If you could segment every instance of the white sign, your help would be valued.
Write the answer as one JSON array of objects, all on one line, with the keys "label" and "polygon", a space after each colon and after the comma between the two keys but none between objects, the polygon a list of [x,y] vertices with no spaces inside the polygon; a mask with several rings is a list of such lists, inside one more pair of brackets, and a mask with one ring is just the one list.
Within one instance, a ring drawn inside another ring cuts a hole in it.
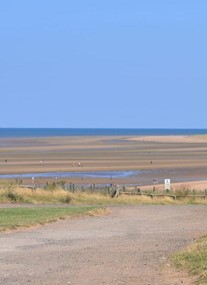
[{"label": "white sign", "polygon": [[170,179],[165,179],[164,182],[165,186],[165,190],[170,190]]}]

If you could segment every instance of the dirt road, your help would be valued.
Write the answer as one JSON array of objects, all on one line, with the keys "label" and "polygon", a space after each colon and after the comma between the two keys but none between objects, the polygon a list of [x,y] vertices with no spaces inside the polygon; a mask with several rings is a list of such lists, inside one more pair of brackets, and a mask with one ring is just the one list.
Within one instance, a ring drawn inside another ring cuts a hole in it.
[{"label": "dirt road", "polygon": [[112,207],[110,215],[99,217],[88,217],[61,221],[41,227],[23,231],[4,234],[0,233],[0,284],[9,285],[37,284],[46,285],[66,284],[77,285],[125,284],[148,285],[164,285],[191,284],[191,280],[181,273],[171,270],[168,259],[169,255],[191,242],[196,238],[207,232],[207,208],[203,206],[162,206],[132,206]]}]

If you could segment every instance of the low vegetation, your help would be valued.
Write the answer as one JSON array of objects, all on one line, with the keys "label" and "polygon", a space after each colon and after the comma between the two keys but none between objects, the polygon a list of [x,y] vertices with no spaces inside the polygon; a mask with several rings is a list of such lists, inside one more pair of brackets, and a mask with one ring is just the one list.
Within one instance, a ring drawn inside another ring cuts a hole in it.
[{"label": "low vegetation", "polygon": [[10,185],[12,186],[0,188],[0,203],[18,203],[39,204],[62,204],[66,203],[68,204],[71,202],[72,198],[72,193],[71,193],[60,188],[52,189],[54,190],[42,189],[34,189],[34,190],[26,188],[22,188],[18,186],[14,185]]},{"label": "low vegetation", "polygon": [[32,208],[28,207],[8,208],[0,208],[0,231],[12,230],[25,227],[29,227],[56,221],[59,219],[63,219],[71,217],[75,217],[85,215],[94,215],[99,214],[100,211],[104,211],[103,209],[99,209],[96,207],[91,206],[79,207],[56,207],[37,207]]},{"label": "low vegetation", "polygon": [[197,282],[195,283],[200,284],[207,284],[207,236],[204,236],[195,243],[190,246],[186,249],[178,253],[173,256],[173,261],[176,267],[186,270],[191,274],[198,276]]},{"label": "low vegetation", "polygon": [[36,188],[22,188],[21,185],[15,184],[4,184],[0,190],[0,203],[37,204],[63,204],[80,205],[84,204],[91,205],[112,205],[121,204],[125,205],[146,204],[177,204],[175,205],[184,204],[202,204],[207,205],[207,196],[205,196],[206,191],[198,191],[186,189],[180,189],[166,193],[162,191],[143,191],[133,189],[123,190],[121,189],[118,197],[112,198],[114,189],[84,189],[80,188],[72,189],[64,189],[64,184],[47,184],[44,189]]}]

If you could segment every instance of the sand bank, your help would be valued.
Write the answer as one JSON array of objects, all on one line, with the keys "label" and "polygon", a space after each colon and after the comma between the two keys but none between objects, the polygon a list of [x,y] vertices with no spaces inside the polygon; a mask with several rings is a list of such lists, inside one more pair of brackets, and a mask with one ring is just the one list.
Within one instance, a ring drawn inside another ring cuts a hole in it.
[{"label": "sand bank", "polygon": [[[116,184],[133,183],[140,185],[152,184],[153,179],[157,178],[160,184],[165,178],[169,178],[174,182],[196,181],[201,180],[207,180],[207,136],[142,136],[134,137],[126,136],[102,137],[74,137],[36,138],[0,139],[0,174],[11,174],[16,173],[20,175],[23,173],[56,172],[58,177],[64,172],[124,171],[137,171],[139,174],[128,177],[112,179],[108,178],[84,178],[85,183],[109,183],[113,179]],[[82,177],[72,179],[77,183],[83,181]]]}]

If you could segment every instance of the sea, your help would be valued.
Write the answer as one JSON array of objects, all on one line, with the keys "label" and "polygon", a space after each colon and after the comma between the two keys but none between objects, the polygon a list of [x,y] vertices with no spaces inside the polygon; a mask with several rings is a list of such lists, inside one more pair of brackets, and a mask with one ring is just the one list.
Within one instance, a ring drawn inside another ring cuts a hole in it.
[{"label": "sea", "polygon": [[28,137],[26,138],[35,137],[50,137],[73,136],[143,136],[147,135],[154,136],[161,135],[159,136],[172,135],[203,135],[207,134],[207,129],[182,129],[160,128],[0,128],[0,138],[21,138]]}]

